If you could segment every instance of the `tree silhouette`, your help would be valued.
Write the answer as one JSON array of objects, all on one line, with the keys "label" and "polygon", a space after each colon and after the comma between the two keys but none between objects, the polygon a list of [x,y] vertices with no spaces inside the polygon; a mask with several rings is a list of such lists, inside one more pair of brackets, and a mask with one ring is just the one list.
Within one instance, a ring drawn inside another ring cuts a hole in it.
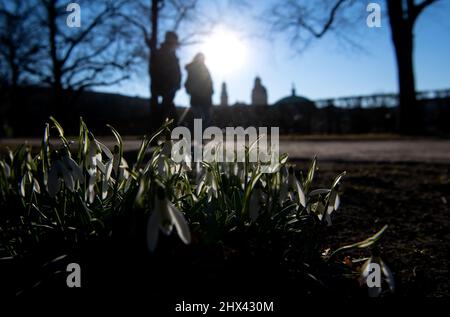
[{"label": "tree silhouette", "polygon": [[52,86],[56,100],[59,100],[62,88],[80,92],[88,88],[113,85],[129,77],[126,71],[132,64],[132,57],[127,54],[125,36],[122,32],[120,20],[118,16],[125,1],[109,1],[103,0],[92,3],[85,2],[82,6],[86,22],[82,23],[81,27],[72,29],[62,25],[68,12],[65,12],[65,2],[61,3],[57,0],[42,0],[46,16],[42,22],[46,30],[47,40],[49,45],[50,63],[44,76],[44,80]]},{"label": "tree silhouette", "polygon": [[71,12],[67,10],[69,2],[61,0],[0,0],[0,73],[3,74],[1,91],[5,105],[2,111],[7,113],[8,124],[21,118],[21,110],[27,96],[21,93],[20,86],[50,87],[45,114],[55,116],[65,123],[65,118],[70,119],[73,109],[74,102],[83,91],[94,87],[114,85],[127,78],[134,65],[135,57],[130,54],[128,40],[131,36],[125,32],[129,30],[123,27],[124,21],[119,14],[127,1],[123,0],[101,0],[95,1],[81,0],[77,2],[81,8],[81,26],[72,28],[67,19]]},{"label": "tree silhouette", "polygon": [[399,87],[400,130],[405,133],[415,133],[420,132],[421,122],[421,113],[416,98],[414,67],[413,59],[414,45],[414,39],[413,32],[416,21],[422,12],[429,6],[438,1],[436,0],[424,0],[420,3],[416,3],[412,0],[405,1],[391,0],[386,0],[387,4],[390,24],[391,34],[396,56]]},{"label": "tree silhouette", "polygon": [[7,76],[6,81],[10,87],[17,88],[19,84],[27,82],[27,71],[32,70],[36,63],[37,53],[43,48],[42,44],[38,41],[36,36],[37,19],[28,13],[33,9],[33,5],[23,1],[16,0],[8,4],[4,1],[0,1],[0,55],[4,61],[3,72]]},{"label": "tree silhouette", "polygon": [[[322,38],[325,34],[332,33],[355,45],[355,43],[348,34],[354,34],[354,25],[356,21],[361,22],[359,15],[353,15],[357,12],[365,12],[362,8],[363,2],[352,0],[325,0],[318,5],[295,0],[286,0],[273,6],[269,20],[275,31],[288,32],[291,36],[291,40],[296,43],[301,43],[301,49],[305,49],[313,40]],[[399,88],[399,131],[407,134],[420,132],[421,126],[420,117],[420,110],[416,98],[413,58],[414,46],[414,38],[413,34],[415,23],[425,9],[440,0],[424,0],[420,1],[408,0],[385,0],[390,22],[390,30],[396,58]],[[346,13],[353,13],[352,18]]]},{"label": "tree silhouette", "polygon": [[0,74],[2,79],[0,87],[4,95],[3,100],[8,100],[9,104],[5,102],[5,109],[2,109],[3,123],[10,124],[19,119],[19,93],[18,89],[20,85],[25,85],[33,82],[33,75],[40,58],[39,54],[43,51],[44,46],[39,40],[39,36],[38,21],[35,15],[30,15],[29,12],[35,9],[35,3],[17,0],[13,1],[0,1]]},{"label": "tree silhouette", "polygon": [[155,89],[158,78],[154,76],[155,62],[155,53],[158,47],[160,35],[169,30],[177,32],[182,29],[181,45],[193,43],[198,35],[202,34],[202,28],[196,28],[193,32],[188,32],[187,24],[197,21],[199,0],[140,0],[136,1],[130,1],[128,5],[127,13],[122,16],[128,23],[131,28],[135,30],[133,39],[136,45],[136,54],[147,66],[147,71],[150,81],[149,89],[150,95],[151,126],[156,127],[158,124],[158,115],[157,110],[158,100],[154,97],[156,96]]}]

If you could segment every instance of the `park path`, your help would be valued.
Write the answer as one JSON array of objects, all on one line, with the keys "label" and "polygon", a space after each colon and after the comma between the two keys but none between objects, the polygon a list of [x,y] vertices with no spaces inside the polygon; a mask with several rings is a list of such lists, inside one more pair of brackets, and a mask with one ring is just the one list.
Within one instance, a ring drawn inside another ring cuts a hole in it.
[{"label": "park path", "polygon": [[[367,162],[412,162],[435,163],[450,164],[450,140],[430,139],[411,140],[409,139],[400,139],[396,140],[280,140],[280,153],[289,153],[289,157],[293,159],[310,159],[317,154],[319,160]],[[39,147],[40,143],[40,139],[0,139],[0,149],[4,150],[6,146],[13,148],[18,144],[24,143],[25,141],[34,147]],[[125,151],[138,151],[140,144],[140,140],[132,137],[125,137]],[[98,138],[109,147],[114,146],[114,138]]]},{"label": "park path", "polygon": [[410,162],[441,163],[450,164],[450,140],[372,140],[370,141],[282,141],[280,145],[280,152],[285,153],[289,153],[289,157],[300,159],[312,158],[316,154],[320,160],[356,161],[381,162]]}]

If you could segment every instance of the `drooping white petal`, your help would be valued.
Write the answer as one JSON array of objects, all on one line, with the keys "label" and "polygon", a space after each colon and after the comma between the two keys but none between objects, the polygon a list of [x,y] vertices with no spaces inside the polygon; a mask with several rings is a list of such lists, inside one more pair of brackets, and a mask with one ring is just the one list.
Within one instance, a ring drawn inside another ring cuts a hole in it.
[{"label": "drooping white petal", "polygon": [[184,216],[173,204],[169,202],[169,210],[171,217],[171,219],[181,240],[186,244],[189,244],[191,240],[191,236],[189,228]]},{"label": "drooping white petal", "polygon": [[95,140],[96,143],[105,154],[110,160],[113,159],[113,155],[112,153],[107,146],[106,146],[102,143],[97,140]]},{"label": "drooping white petal", "polygon": [[394,279],[392,272],[389,268],[385,263],[385,262],[380,259],[380,266],[386,281],[389,287],[391,292],[394,292],[395,288],[395,284]]},{"label": "drooping white petal", "polygon": [[108,182],[109,180],[110,179],[113,166],[113,161],[111,160],[107,162],[105,169],[105,177]]},{"label": "drooping white petal", "polygon": [[315,213],[319,220],[322,220],[325,214],[328,214],[325,211],[325,207],[322,202],[317,202],[313,204],[312,205],[311,207],[314,213]]},{"label": "drooping white petal", "polygon": [[89,152],[88,156],[88,160],[86,161],[88,170],[90,174],[94,173],[97,165],[97,154],[99,151],[99,150],[95,141],[91,141],[93,142],[90,142]]},{"label": "drooping white petal", "polygon": [[1,162],[1,164],[4,170],[6,178],[9,178],[11,174],[11,171],[9,165],[5,162]]},{"label": "drooping white petal", "polygon": [[113,166],[113,162],[111,159],[106,165],[105,170],[105,174],[103,175],[102,184],[102,199],[104,199],[107,197],[107,193],[109,186],[109,181],[111,174]]},{"label": "drooping white petal", "polygon": [[306,197],[303,190],[301,185],[299,181],[296,178],[295,182],[298,195],[299,199],[299,203],[304,207],[306,206]]},{"label": "drooping white petal", "polygon": [[88,190],[88,194],[89,202],[92,203],[93,203],[95,196],[94,186],[96,181],[96,175],[91,175],[89,179]]},{"label": "drooping white petal", "polygon": [[39,182],[35,179],[33,179],[33,189],[36,193],[40,194],[41,192]]},{"label": "drooping white petal", "polygon": [[97,160],[97,162],[96,163],[98,168],[101,172],[102,173],[104,174],[106,171],[106,167],[101,160]]},{"label": "drooping white petal", "polygon": [[196,183],[198,184],[196,190],[197,197],[198,196],[199,196],[205,184],[206,180],[206,175],[205,173],[202,177],[201,175],[200,181]]},{"label": "drooping white petal", "polygon": [[340,205],[340,198],[339,194],[336,193],[336,196],[334,204],[334,210],[338,210],[338,209]]},{"label": "drooping white petal", "polygon": [[[367,285],[367,280],[371,272],[369,270],[369,264],[373,263],[377,263],[379,264],[376,258],[372,257],[370,257],[363,265],[360,277],[359,276],[359,281],[360,285]],[[382,289],[383,288],[374,286],[372,287],[368,287],[368,296],[371,297],[378,297],[381,293]]]},{"label": "drooping white petal", "polygon": [[26,180],[26,176],[24,176],[21,180],[19,190],[21,196],[24,197],[26,196],[25,190]]},{"label": "drooping white petal", "polygon": [[107,180],[104,178],[102,181],[102,200],[106,199],[108,192],[108,186],[109,188]]},{"label": "drooping white petal", "polygon": [[[128,179],[130,174],[129,175],[128,169],[128,165],[125,159],[123,158],[122,158],[119,166],[118,162],[114,161],[114,168],[113,168],[115,175],[118,175],[119,180],[124,179]],[[117,163],[117,168],[115,167],[116,165]]]}]

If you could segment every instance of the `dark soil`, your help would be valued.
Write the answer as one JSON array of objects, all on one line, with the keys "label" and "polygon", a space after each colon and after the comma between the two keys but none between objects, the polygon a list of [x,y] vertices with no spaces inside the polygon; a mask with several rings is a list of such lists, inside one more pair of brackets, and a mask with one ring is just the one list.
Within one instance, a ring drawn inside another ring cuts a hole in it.
[{"label": "dark soil", "polygon": [[[328,187],[338,172],[347,171],[347,175],[341,184],[341,210],[333,217],[333,226],[329,227],[329,243],[332,248],[363,240],[377,231],[387,224],[389,227],[380,243],[381,256],[394,273],[396,284],[396,296],[433,297],[450,297],[449,269],[450,261],[450,166],[433,164],[375,163],[323,162],[319,160],[318,183]],[[308,168],[307,162],[299,161],[297,166],[304,171]]]},{"label": "dark soil", "polygon": [[[387,224],[388,228],[379,244],[382,258],[392,270],[396,283],[396,297],[450,297],[449,273],[450,211],[450,166],[432,164],[324,162],[319,160],[315,185],[329,187],[337,174],[347,170],[347,176],[341,181],[341,206],[339,211],[333,215],[333,225],[325,229],[325,244],[333,249],[367,238]],[[13,267],[7,268],[2,272],[16,272],[8,278],[14,282],[19,275],[24,281],[24,286],[51,271],[59,271],[54,281],[48,277],[40,286],[23,293],[31,297],[41,294],[54,294],[54,289],[63,290],[61,294],[73,295],[73,289],[55,288],[55,285],[65,285],[65,265],[72,261],[83,264],[85,289],[92,290],[91,296],[101,289],[109,295],[126,296],[143,296],[142,289],[152,290],[171,303],[160,304],[164,307],[173,307],[172,298],[177,294],[196,293],[193,289],[202,289],[202,294],[215,294],[214,289],[222,289],[222,294],[239,294],[270,295],[272,299],[284,289],[297,297],[310,294],[301,293],[302,289],[315,291],[313,286],[307,285],[308,281],[298,277],[294,279],[277,273],[268,276],[266,272],[276,272],[277,263],[271,263],[271,257],[254,259],[240,258],[235,262],[224,258],[225,251],[218,245],[208,249],[187,249],[167,239],[168,246],[160,249],[177,255],[177,261],[164,261],[173,257],[168,256],[157,262],[153,256],[135,257],[143,252],[129,249],[129,244],[123,243],[123,247],[101,243],[80,249],[81,254],[73,253],[61,263],[48,265],[39,272],[11,263]],[[298,167],[304,171],[308,168],[309,161],[296,161]],[[324,291],[318,288],[317,295]],[[155,285],[166,285],[162,289]],[[246,241],[244,237],[238,241]]]}]

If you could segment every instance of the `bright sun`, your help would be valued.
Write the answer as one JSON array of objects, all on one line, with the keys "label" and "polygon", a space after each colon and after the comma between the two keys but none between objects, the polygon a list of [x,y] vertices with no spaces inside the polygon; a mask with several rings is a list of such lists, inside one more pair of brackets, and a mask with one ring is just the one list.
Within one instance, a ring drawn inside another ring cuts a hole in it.
[{"label": "bright sun", "polygon": [[207,65],[212,73],[221,76],[225,76],[230,73],[237,70],[242,65],[245,60],[246,48],[242,41],[239,38],[237,34],[229,30],[223,28],[219,28],[214,30],[210,36],[202,46],[201,49],[204,54],[206,59],[205,61]]}]

